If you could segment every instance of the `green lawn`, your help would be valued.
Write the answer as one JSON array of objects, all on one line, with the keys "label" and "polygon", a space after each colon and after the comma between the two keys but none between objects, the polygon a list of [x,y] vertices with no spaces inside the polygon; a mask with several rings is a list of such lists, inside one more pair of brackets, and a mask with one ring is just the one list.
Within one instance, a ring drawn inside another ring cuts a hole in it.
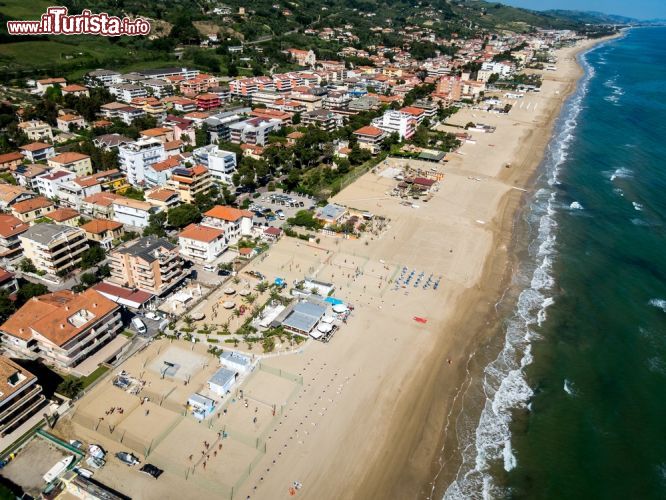
[{"label": "green lawn", "polygon": [[0,13],[1,13],[18,20],[24,20],[37,19],[46,11],[47,7],[59,4],[46,0],[0,0]]},{"label": "green lawn", "polygon": [[100,364],[96,370],[86,377],[82,377],[83,387],[84,389],[91,385],[94,381],[98,379],[110,370],[108,367]]}]

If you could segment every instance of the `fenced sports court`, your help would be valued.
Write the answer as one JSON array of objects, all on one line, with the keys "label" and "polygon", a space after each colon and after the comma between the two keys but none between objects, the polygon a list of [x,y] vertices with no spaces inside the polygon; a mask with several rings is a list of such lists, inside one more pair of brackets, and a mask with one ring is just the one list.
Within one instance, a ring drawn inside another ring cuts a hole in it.
[{"label": "fenced sports court", "polygon": [[121,445],[121,449],[130,450],[183,481],[183,488],[192,483],[213,493],[220,498],[232,498],[270,447],[267,435],[304,384],[302,377],[260,362],[238,388],[217,407],[212,415],[200,422],[186,412],[185,405],[188,396],[205,388],[206,381],[219,367],[218,360],[203,350],[204,346],[197,346],[184,342],[157,341],[121,366],[116,372],[123,371],[124,381],[131,380],[129,384],[119,387],[113,384],[117,374],[102,382],[78,402],[70,421]]}]

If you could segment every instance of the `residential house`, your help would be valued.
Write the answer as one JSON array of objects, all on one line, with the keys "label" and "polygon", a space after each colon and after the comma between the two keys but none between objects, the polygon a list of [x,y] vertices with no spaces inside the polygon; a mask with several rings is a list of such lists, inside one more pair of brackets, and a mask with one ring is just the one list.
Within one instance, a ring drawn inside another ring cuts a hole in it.
[{"label": "residential house", "polygon": [[26,303],[0,327],[2,342],[6,349],[17,356],[32,359],[41,359],[62,369],[66,369],[74,367],[109,343],[123,328],[119,306],[92,288],[78,294],[68,290],[56,292],[32,298]]},{"label": "residential house", "polygon": [[[34,190],[36,189],[35,179],[36,179],[50,171],[50,167],[46,165],[34,164],[22,164],[13,168],[12,174],[17,181],[19,186]],[[2,204],[0,195],[0,208]]]},{"label": "residential house", "polygon": [[110,261],[111,275],[108,281],[121,286],[137,289],[160,296],[166,293],[184,279],[188,273],[183,267],[183,261],[179,253],[179,247],[164,239],[150,236],[129,243],[112,251],[109,255]]},{"label": "residential house", "polygon": [[68,208],[59,208],[49,213],[49,214],[44,217],[56,224],[67,225],[73,227],[79,227],[80,213],[74,209]]},{"label": "residential house", "polygon": [[3,268],[0,268],[0,290],[4,290],[10,295],[18,292],[19,288],[18,281],[14,273],[9,272]]},{"label": "residential house", "polygon": [[81,254],[88,249],[88,243],[83,230],[69,226],[47,223],[41,223],[32,226],[19,236],[25,257],[31,261],[37,269],[53,276],[58,276],[69,272],[78,267],[81,261]]},{"label": "residential house", "polygon": [[82,153],[74,152],[67,152],[56,155],[48,160],[48,165],[54,168],[61,168],[76,174],[78,176],[83,176],[92,174],[93,172],[92,164],[90,156]]},{"label": "residential house", "polygon": [[23,201],[32,198],[36,194],[28,190],[25,187],[8,184],[4,184],[0,183],[0,209],[6,210],[17,202]]},{"label": "residential house", "polygon": [[87,87],[76,84],[71,84],[65,86],[61,88],[62,95],[65,96],[69,95],[73,95],[77,97],[86,96],[84,97],[89,97],[89,91]]},{"label": "residential house", "polygon": [[181,204],[181,200],[179,192],[175,191],[175,190],[163,187],[157,187],[150,190],[144,191],[145,201],[158,208],[162,211],[166,211]]},{"label": "residential house", "polygon": [[204,111],[220,107],[221,105],[221,101],[220,97],[216,94],[212,93],[204,93],[196,96],[195,100],[197,108]]},{"label": "residential house", "polygon": [[143,228],[148,227],[150,215],[159,212],[159,209],[147,202],[122,197],[117,199],[113,200],[112,204],[113,208],[113,220],[129,226],[137,228]]},{"label": "residential house", "polygon": [[167,127],[158,127],[156,128],[148,129],[140,132],[140,140],[149,140],[154,139],[159,141],[163,143],[174,141],[174,129]]},{"label": "residential house", "polygon": [[23,146],[20,146],[19,149],[26,159],[33,163],[40,161],[45,161],[49,158],[55,156],[55,148],[50,144],[38,142],[34,142]]},{"label": "residential house", "polygon": [[86,127],[86,121],[82,116],[74,114],[69,113],[65,113],[57,116],[57,127],[60,131],[65,132],[69,132],[76,129],[81,129]]},{"label": "residential house", "polygon": [[36,81],[36,90],[41,94],[45,94],[46,90],[56,85],[62,87],[68,84],[65,78],[49,78]]},{"label": "residential house", "polygon": [[208,263],[212,262],[227,249],[227,243],[223,229],[197,224],[190,224],[182,230],[178,236],[181,255],[194,261]]},{"label": "residential house", "polygon": [[117,151],[121,145],[127,144],[134,141],[132,139],[117,133],[113,133],[111,134],[106,134],[98,136],[94,139],[93,138],[93,143],[96,147],[101,148],[107,151]]},{"label": "residential house", "polygon": [[316,63],[316,56],[313,50],[303,50],[292,48],[287,50],[287,52],[291,59],[295,61],[298,65],[303,66],[308,66],[313,67]]},{"label": "residential house", "polygon": [[55,204],[42,196],[33,198],[16,203],[11,207],[11,211],[14,216],[26,223],[30,223],[41,217],[45,216],[55,210]]},{"label": "residential house", "polygon": [[40,120],[29,120],[18,124],[18,128],[27,136],[29,140],[37,142],[48,141],[53,141],[52,127],[47,123]]},{"label": "residential house", "polygon": [[253,212],[246,210],[237,209],[233,207],[217,205],[210,210],[204,213],[204,217],[201,224],[206,226],[213,227],[224,230],[228,243],[235,243],[243,236],[248,236],[252,235],[253,221]]},{"label": "residential house", "polygon": [[113,202],[120,199],[126,199],[123,196],[109,192],[101,192],[86,197],[82,200],[79,209],[81,213],[94,218],[112,219],[114,215]]},{"label": "residential house", "polygon": [[80,227],[85,233],[87,240],[95,242],[107,250],[112,248],[114,240],[120,239],[124,233],[124,229],[122,224],[115,221],[103,219],[94,219],[90,221],[80,226]]},{"label": "residential house", "polygon": [[87,85],[102,86],[109,87],[114,84],[122,82],[121,75],[119,72],[108,70],[103,69],[100,69],[87,73],[84,79]]},{"label": "residential house", "polygon": [[5,172],[9,170],[12,170],[23,162],[24,158],[22,154],[18,152],[9,152],[11,153],[0,154],[0,171]]}]

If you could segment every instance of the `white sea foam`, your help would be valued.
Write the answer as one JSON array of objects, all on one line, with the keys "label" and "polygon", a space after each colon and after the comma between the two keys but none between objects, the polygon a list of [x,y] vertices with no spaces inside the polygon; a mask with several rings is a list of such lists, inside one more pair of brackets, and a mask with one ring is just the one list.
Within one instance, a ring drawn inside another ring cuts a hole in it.
[{"label": "white sea foam", "polygon": [[563,388],[566,393],[570,396],[574,396],[576,395],[576,391],[573,382],[565,378]]},{"label": "white sea foam", "polygon": [[613,172],[610,177],[610,181],[615,181],[617,179],[628,179],[633,177],[633,171],[629,169],[624,167],[620,167]]},{"label": "white sea foam", "polygon": [[655,356],[648,359],[648,366],[649,370],[660,375],[666,375],[666,363],[662,357]]},{"label": "white sea foam", "polygon": [[506,471],[516,468],[518,461],[512,450],[510,426],[512,414],[516,409],[528,410],[533,393],[524,375],[525,368],[532,362],[531,343],[539,334],[534,330],[546,319],[546,309],[554,303],[551,292],[554,282],[551,271],[555,251],[557,223],[554,217],[559,202],[554,187],[559,184],[559,171],[566,158],[589,82],[594,75],[594,70],[582,56],[580,60],[587,72],[576,92],[568,102],[558,122],[555,135],[549,145],[542,168],[546,174],[545,185],[535,192],[526,214],[528,223],[536,233],[528,247],[531,259],[523,264],[514,277],[524,287],[519,295],[514,314],[507,322],[503,349],[496,359],[486,366],[483,377],[483,388],[486,400],[475,430],[465,429],[460,430],[462,462],[455,479],[449,486],[444,495],[444,499],[493,498],[507,497],[507,493],[495,481],[490,473],[491,465],[502,461]]},{"label": "white sea foam", "polygon": [[579,202],[575,201],[571,203],[569,207],[574,210],[583,210],[583,207]]},{"label": "white sea foam", "polygon": [[650,306],[656,307],[660,309],[664,312],[666,313],[666,299],[655,298],[653,299],[652,299],[648,302]]},{"label": "white sea foam", "polygon": [[633,208],[637,211],[643,211],[643,205],[637,202],[632,202]]},{"label": "white sea foam", "polygon": [[620,188],[614,188],[613,192],[617,194],[622,197],[624,197],[624,191]]}]

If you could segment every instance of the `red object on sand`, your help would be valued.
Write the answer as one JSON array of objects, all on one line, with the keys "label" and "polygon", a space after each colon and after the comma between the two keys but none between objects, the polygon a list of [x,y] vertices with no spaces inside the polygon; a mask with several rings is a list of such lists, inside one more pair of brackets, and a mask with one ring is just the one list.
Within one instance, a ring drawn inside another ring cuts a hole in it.
[{"label": "red object on sand", "polygon": [[417,322],[422,323],[427,323],[427,319],[425,318],[415,316],[413,319]]}]

